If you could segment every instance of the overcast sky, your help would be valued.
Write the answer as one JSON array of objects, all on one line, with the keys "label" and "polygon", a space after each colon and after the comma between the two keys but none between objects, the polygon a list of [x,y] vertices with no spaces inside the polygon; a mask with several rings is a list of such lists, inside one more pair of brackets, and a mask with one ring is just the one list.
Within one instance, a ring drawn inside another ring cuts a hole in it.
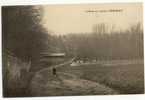
[{"label": "overcast sky", "polygon": [[[85,33],[92,32],[92,29],[93,25],[101,23],[106,23],[110,28],[113,24],[117,30],[123,29],[123,30],[128,28],[131,25],[139,22],[143,23],[143,8],[141,3],[133,3],[129,4],[125,3],[127,4],[87,4],[61,5],[53,5],[43,6],[44,10],[44,13],[42,22],[45,28],[49,31],[55,32],[52,34],[57,34],[57,35],[61,34],[74,33]],[[121,10],[119,11],[110,12],[111,9],[117,10]],[[105,11],[106,12],[101,12],[101,11]],[[86,12],[89,11],[91,12]]]}]

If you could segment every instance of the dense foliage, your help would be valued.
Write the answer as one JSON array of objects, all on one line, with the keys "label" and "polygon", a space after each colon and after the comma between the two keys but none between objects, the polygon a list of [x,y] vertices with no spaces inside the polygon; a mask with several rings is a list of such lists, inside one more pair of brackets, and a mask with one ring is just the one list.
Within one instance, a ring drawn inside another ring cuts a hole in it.
[{"label": "dense foliage", "polygon": [[32,6],[18,6],[20,7],[14,6],[10,6],[12,7],[3,7],[2,10],[2,24],[3,42],[4,50],[7,50],[13,53],[17,57],[23,60],[27,61],[32,60],[38,55],[40,51],[46,48],[47,48],[48,42],[48,35],[44,28],[43,29],[40,23],[41,21],[41,17],[42,13],[40,8],[38,6],[37,8]]}]

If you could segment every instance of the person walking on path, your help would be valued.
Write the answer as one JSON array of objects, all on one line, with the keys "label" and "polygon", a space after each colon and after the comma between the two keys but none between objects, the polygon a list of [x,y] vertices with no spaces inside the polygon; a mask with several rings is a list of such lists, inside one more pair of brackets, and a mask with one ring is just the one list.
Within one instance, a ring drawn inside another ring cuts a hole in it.
[{"label": "person walking on path", "polygon": [[55,69],[53,66],[52,71],[53,76],[54,76],[58,75],[56,73],[56,67]]}]

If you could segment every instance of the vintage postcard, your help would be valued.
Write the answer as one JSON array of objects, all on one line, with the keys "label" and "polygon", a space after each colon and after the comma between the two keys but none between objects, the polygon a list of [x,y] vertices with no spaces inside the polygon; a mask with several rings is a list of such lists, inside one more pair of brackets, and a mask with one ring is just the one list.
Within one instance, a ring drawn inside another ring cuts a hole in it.
[{"label": "vintage postcard", "polygon": [[105,3],[99,4],[63,4],[41,5],[32,5],[2,6],[2,66],[3,88],[3,97],[20,97],[67,96],[98,95],[109,95],[132,94],[144,94],[144,67],[143,44],[143,3]]}]

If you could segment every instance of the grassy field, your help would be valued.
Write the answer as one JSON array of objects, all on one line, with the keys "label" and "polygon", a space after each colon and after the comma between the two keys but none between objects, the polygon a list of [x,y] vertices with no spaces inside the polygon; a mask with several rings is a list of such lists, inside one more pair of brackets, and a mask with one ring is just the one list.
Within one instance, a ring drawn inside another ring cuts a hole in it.
[{"label": "grassy field", "polygon": [[58,68],[58,71],[63,72],[70,73],[76,75],[81,78],[100,83],[101,84],[103,84],[109,87],[119,91],[120,94],[137,94],[144,93],[144,68],[143,63],[140,63],[136,64],[117,64],[113,65],[110,64],[106,66],[105,64],[93,64],[87,65],[73,66],[69,66]]}]

